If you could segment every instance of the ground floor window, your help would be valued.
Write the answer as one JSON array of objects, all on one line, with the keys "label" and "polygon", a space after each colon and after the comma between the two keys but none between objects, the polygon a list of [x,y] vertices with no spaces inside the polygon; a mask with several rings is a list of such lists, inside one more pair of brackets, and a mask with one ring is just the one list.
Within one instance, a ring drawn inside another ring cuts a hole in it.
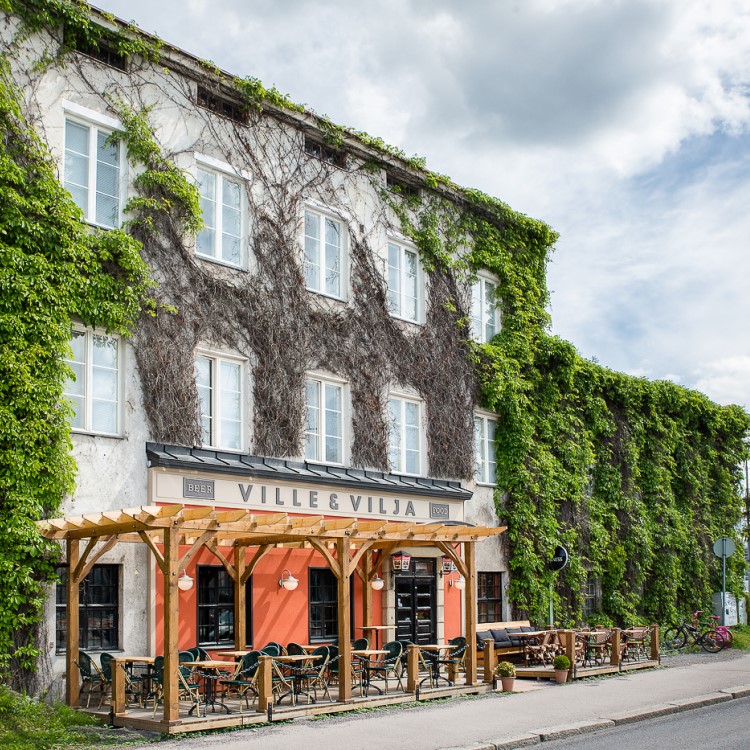
[{"label": "ground floor window", "polygon": [[336,576],[329,568],[309,568],[309,630],[311,642],[334,639],[338,636],[338,588]]},{"label": "ground floor window", "polygon": [[477,576],[478,588],[477,596],[478,604],[478,623],[498,622],[502,620],[502,574],[499,572],[478,572]]},{"label": "ground floor window", "polygon": [[[234,602],[234,581],[223,566],[202,565],[197,568],[197,615],[198,645],[203,646],[226,645],[234,643],[235,637]],[[252,591],[251,578],[246,585],[246,621],[245,644],[252,645]]]},{"label": "ground floor window", "polygon": [[601,610],[601,578],[590,575],[583,589],[583,612],[585,620]]},{"label": "ground floor window", "polygon": [[[120,565],[95,565],[89,573],[79,585],[79,648],[83,650],[106,651],[119,649],[119,591]],[[67,614],[66,588],[68,576],[68,567],[61,567],[58,571],[61,579],[56,588],[56,648],[58,652],[64,652],[66,647],[66,637],[68,620]]]}]

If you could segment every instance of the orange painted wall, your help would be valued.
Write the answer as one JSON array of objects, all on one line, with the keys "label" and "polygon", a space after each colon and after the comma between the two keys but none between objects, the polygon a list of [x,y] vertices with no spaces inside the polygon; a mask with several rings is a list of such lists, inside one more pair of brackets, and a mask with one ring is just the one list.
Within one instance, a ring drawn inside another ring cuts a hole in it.
[{"label": "orange painted wall", "polygon": [[[308,616],[309,567],[329,567],[320,554],[311,550],[274,549],[260,560],[252,576],[252,631],[254,647],[262,647],[271,640],[286,644],[292,641],[305,644],[310,642]],[[179,595],[179,649],[186,649],[197,645],[197,585],[188,591],[181,591]],[[157,569],[156,580],[156,653],[163,653],[163,577]],[[362,616],[363,584],[355,573],[353,603],[355,630],[352,637],[361,637],[362,632],[356,628],[363,624]],[[221,564],[208,550],[202,549],[189,564],[187,572],[197,584],[197,566]],[[372,625],[382,624],[382,592],[372,591]],[[298,588],[291,592],[277,585],[284,569],[288,569],[299,581]],[[250,560],[255,550],[245,550],[246,560]],[[228,559],[232,562],[232,551],[227,551]],[[180,556],[189,549],[181,546]]]}]

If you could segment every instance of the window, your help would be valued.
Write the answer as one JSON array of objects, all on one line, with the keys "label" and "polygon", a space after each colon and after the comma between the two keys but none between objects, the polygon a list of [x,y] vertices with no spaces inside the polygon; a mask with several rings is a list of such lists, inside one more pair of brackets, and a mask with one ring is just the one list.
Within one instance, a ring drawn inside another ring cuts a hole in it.
[{"label": "window", "polygon": [[[119,649],[119,565],[95,565],[79,585],[79,647],[84,650],[108,650]],[[56,650],[64,653],[66,646],[67,616],[66,587],[68,572],[67,567],[62,567],[57,570],[61,579],[56,588]]]},{"label": "window", "polygon": [[477,582],[478,590],[477,594],[478,616],[478,622],[482,623],[497,622],[502,621],[502,574],[498,572],[478,572],[477,577]]},{"label": "window", "polygon": [[309,620],[310,642],[332,639],[338,637],[338,607],[337,578],[329,568],[309,568]]},{"label": "window", "polygon": [[304,151],[309,155],[338,167],[346,167],[346,152],[342,150],[338,150],[311,139],[305,136],[304,143]]},{"label": "window", "polygon": [[583,615],[585,620],[601,610],[601,577],[589,576],[583,589]]},{"label": "window", "polygon": [[476,465],[475,478],[478,483],[496,485],[496,457],[495,440],[497,420],[484,416],[478,415],[474,417],[475,437],[475,451]]},{"label": "window", "polygon": [[87,33],[82,33],[76,26],[67,24],[64,28],[64,41],[65,45],[87,56],[123,71],[127,71],[127,55],[118,52],[118,42],[116,36],[108,30],[95,24],[89,24]]},{"label": "window", "polygon": [[404,398],[391,396],[389,400],[390,420],[391,421],[389,438],[390,462],[391,470],[397,472],[416,475],[420,474],[422,470],[421,402]]},{"label": "window", "polygon": [[73,371],[75,379],[67,381],[64,387],[64,395],[73,403],[74,415],[71,424],[72,429],[107,434],[120,434],[120,392],[121,388],[120,367],[120,346],[118,338],[91,331],[73,330],[70,345],[73,356],[65,361]]},{"label": "window", "polygon": [[389,241],[388,246],[388,267],[387,272],[388,302],[389,310],[393,315],[412,322],[421,322],[422,297],[421,288],[421,276],[417,252],[404,246]]},{"label": "window", "polygon": [[222,566],[197,566],[197,612],[198,644],[202,646],[233,643],[234,639],[234,584],[233,580]]},{"label": "window", "polygon": [[204,108],[240,123],[247,123],[247,108],[228,99],[213,94],[202,87],[198,87],[196,100],[198,105]]},{"label": "window", "polygon": [[196,356],[196,381],[199,398],[203,446],[239,451],[242,447],[242,403],[243,399],[242,376],[242,365],[239,361],[200,354]]},{"label": "window", "polygon": [[242,254],[242,202],[243,190],[239,182],[217,172],[211,171],[199,166],[197,172],[199,194],[204,226],[197,235],[196,250],[198,255],[235,266],[241,266],[243,261]]},{"label": "window", "polygon": [[65,129],[64,185],[83,212],[85,221],[107,228],[119,227],[120,219],[120,195],[121,189],[120,166],[120,144],[108,142],[112,132],[93,125],[66,118]]},{"label": "window", "polygon": [[306,394],[305,456],[308,460],[339,464],[344,464],[343,414],[344,386],[319,379],[308,378],[305,382]]},{"label": "window", "polygon": [[498,318],[496,300],[497,285],[491,280],[480,276],[472,286],[472,337],[480,343],[488,343],[498,331]]},{"label": "window", "polygon": [[313,291],[339,298],[343,298],[344,240],[341,222],[328,216],[311,211],[306,209],[304,223],[304,275],[307,288]]}]

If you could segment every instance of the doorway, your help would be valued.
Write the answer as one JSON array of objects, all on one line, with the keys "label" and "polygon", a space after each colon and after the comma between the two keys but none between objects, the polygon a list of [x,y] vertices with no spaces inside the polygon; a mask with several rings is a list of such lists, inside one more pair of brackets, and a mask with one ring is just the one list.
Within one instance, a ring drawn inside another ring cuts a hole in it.
[{"label": "doorway", "polygon": [[396,639],[421,644],[435,643],[437,639],[436,618],[436,561],[432,558],[412,558],[409,571],[395,571],[396,615]]}]

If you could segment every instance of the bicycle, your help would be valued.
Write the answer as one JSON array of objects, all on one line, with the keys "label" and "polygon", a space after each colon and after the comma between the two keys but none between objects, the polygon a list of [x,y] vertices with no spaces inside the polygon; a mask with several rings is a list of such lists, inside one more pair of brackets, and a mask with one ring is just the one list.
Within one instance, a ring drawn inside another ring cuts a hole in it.
[{"label": "bicycle", "polygon": [[724,641],[722,637],[714,627],[706,626],[706,630],[702,630],[697,618],[703,611],[695,611],[693,615],[693,620],[691,624],[685,620],[677,626],[673,626],[664,631],[663,644],[671,649],[680,650],[691,640],[693,645],[699,645],[706,651],[710,653],[716,653],[722,650]]}]

